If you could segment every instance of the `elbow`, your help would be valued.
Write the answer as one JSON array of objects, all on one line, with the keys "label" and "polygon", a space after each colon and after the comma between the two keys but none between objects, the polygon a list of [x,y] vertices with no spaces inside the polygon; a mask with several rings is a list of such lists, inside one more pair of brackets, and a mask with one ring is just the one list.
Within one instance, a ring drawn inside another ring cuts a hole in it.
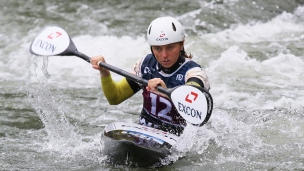
[{"label": "elbow", "polygon": [[115,101],[113,101],[115,102],[111,101],[112,102],[108,101],[110,105],[117,105],[121,103]]},{"label": "elbow", "polygon": [[122,101],[117,98],[107,98],[108,103],[111,105],[117,105],[121,103]]}]

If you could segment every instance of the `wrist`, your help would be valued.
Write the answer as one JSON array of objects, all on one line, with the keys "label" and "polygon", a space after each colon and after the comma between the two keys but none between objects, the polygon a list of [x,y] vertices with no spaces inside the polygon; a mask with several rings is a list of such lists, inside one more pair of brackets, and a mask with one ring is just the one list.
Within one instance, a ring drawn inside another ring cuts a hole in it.
[{"label": "wrist", "polygon": [[100,76],[101,78],[108,77],[110,74],[110,72],[108,71],[100,71]]}]

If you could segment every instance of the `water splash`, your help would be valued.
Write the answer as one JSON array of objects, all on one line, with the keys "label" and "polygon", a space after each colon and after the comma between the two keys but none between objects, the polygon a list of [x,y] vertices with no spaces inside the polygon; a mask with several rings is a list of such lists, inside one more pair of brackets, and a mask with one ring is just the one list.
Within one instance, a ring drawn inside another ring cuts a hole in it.
[{"label": "water splash", "polygon": [[99,163],[104,160],[104,156],[100,156],[99,152],[100,144],[100,134],[89,136],[82,135],[83,130],[81,128],[74,125],[68,120],[70,120],[66,114],[71,112],[68,104],[64,100],[66,95],[59,89],[52,86],[53,83],[47,70],[48,64],[48,57],[43,57],[31,56],[28,58],[29,62],[29,78],[26,87],[28,104],[32,106],[43,123],[46,136],[44,139],[47,142],[42,142],[43,151],[50,153],[59,161],[56,162],[68,162],[72,163],[76,161],[80,163],[90,163],[95,162]]}]

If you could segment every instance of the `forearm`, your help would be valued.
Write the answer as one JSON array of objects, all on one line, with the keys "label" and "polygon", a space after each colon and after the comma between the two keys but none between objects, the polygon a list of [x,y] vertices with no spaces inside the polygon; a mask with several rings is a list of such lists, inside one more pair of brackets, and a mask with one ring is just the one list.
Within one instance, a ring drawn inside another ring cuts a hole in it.
[{"label": "forearm", "polygon": [[118,104],[122,102],[133,95],[134,93],[132,89],[126,80],[126,78],[124,78],[120,81],[119,82],[115,82],[112,78],[110,74],[109,76],[105,77],[101,77],[101,81],[102,87],[104,94],[107,99],[109,103],[109,104],[114,105]]},{"label": "forearm", "polygon": [[186,84],[191,85],[199,86],[203,88],[204,88],[209,91],[210,90],[210,86],[207,75],[205,73],[201,68],[195,67],[197,68],[194,68],[188,71],[186,75]]}]

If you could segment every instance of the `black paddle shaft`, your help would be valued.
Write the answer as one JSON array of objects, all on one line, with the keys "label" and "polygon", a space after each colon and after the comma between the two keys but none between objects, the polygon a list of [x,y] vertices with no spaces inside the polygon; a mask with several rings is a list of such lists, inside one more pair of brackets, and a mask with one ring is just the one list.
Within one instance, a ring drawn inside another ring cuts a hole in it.
[{"label": "black paddle shaft", "polygon": [[[138,83],[142,84],[146,86],[148,85],[148,81],[130,73],[118,68],[111,65],[103,62],[99,62],[99,66],[102,67],[103,67],[113,72],[123,76],[132,80]],[[76,50],[76,51],[73,52],[75,56],[77,56],[90,63],[90,57]],[[162,93],[166,94],[170,96],[170,94],[173,92],[171,91],[166,89],[160,86],[158,86],[157,89]]]}]

